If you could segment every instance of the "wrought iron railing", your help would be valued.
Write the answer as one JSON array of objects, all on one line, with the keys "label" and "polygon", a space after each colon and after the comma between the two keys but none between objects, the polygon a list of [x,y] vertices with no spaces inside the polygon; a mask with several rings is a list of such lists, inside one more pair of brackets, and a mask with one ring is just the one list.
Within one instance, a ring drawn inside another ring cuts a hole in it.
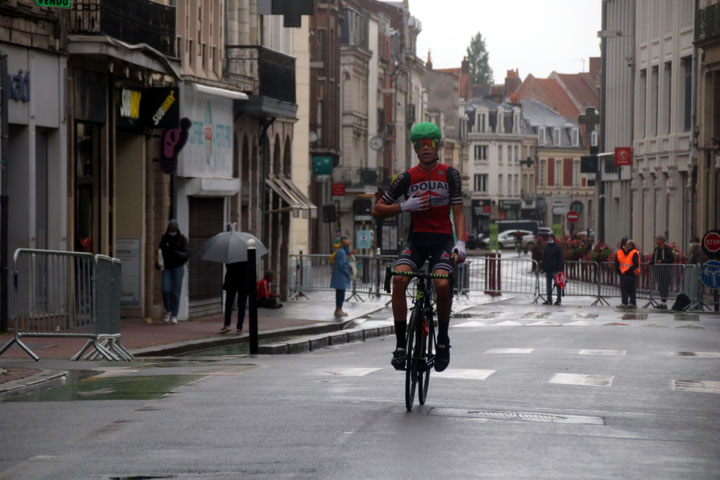
[{"label": "wrought iron railing", "polygon": [[73,34],[104,34],[133,45],[145,43],[169,57],[175,57],[176,17],[176,7],[162,5],[149,0],[125,0],[121,1],[85,0],[73,0],[70,18],[69,32]]},{"label": "wrought iron railing", "polygon": [[240,87],[250,85],[252,93],[290,103],[296,103],[295,88],[295,58],[259,45],[234,45],[227,46],[226,57],[226,78]]},{"label": "wrought iron railing", "polygon": [[702,9],[698,10],[695,21],[695,43],[701,45],[710,41],[717,40],[720,36],[720,4],[716,3]]}]

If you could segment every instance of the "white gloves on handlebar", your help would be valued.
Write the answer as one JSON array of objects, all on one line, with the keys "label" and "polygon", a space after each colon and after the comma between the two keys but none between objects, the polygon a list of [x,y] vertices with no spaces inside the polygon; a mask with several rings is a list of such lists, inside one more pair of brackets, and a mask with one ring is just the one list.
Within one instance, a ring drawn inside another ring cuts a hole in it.
[{"label": "white gloves on handlebar", "polygon": [[405,201],[400,203],[401,209],[404,212],[416,212],[422,209],[423,203],[423,197],[419,197],[414,194]]},{"label": "white gloves on handlebar", "polygon": [[457,263],[461,263],[465,260],[466,256],[466,247],[465,242],[458,240],[454,247],[453,248],[453,252],[457,253],[458,258]]}]

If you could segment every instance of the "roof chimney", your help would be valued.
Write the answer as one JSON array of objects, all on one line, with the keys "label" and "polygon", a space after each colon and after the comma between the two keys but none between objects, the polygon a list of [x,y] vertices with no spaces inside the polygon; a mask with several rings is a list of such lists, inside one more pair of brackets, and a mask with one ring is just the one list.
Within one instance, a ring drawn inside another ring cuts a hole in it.
[{"label": "roof chimney", "polygon": [[519,75],[519,68],[514,70],[507,70],[505,81],[504,96],[506,97],[510,97],[510,95],[517,91],[520,86],[522,82]]},{"label": "roof chimney", "polygon": [[429,70],[432,70],[431,49],[428,50],[428,55],[426,64],[426,68]]}]

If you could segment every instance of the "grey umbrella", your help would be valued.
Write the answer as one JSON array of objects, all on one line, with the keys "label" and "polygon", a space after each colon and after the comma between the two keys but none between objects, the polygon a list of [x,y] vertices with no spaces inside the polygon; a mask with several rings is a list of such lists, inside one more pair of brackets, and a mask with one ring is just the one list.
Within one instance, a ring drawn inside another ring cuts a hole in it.
[{"label": "grey umbrella", "polygon": [[228,263],[247,261],[248,240],[255,240],[256,256],[258,258],[268,253],[267,249],[256,237],[249,233],[233,231],[227,231],[215,235],[205,242],[200,250],[200,258],[204,260]]}]

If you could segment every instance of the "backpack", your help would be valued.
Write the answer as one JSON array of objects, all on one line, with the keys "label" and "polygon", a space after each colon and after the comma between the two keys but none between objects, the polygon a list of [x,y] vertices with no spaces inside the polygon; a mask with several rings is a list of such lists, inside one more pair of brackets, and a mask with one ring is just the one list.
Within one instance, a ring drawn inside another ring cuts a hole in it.
[{"label": "backpack", "polygon": [[674,303],[671,308],[674,311],[684,311],[690,306],[691,302],[690,298],[684,293],[680,293],[676,298]]}]

